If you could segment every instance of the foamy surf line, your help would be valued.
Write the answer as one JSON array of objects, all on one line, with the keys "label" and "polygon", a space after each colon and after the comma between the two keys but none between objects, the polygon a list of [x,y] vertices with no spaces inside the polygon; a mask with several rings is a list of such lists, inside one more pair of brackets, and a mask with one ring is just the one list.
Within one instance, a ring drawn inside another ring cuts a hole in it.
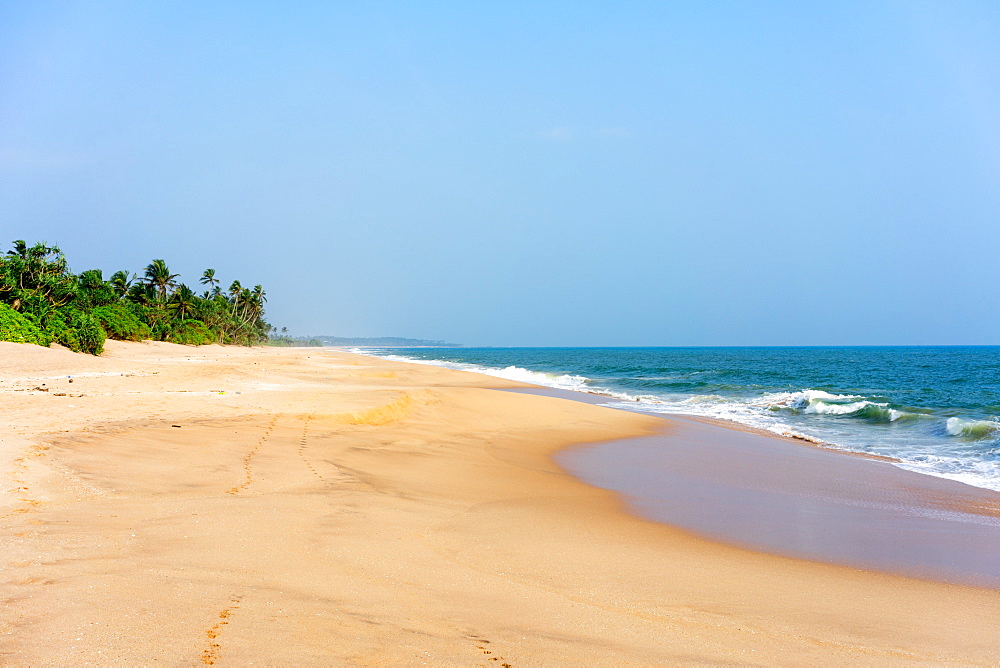
[{"label": "foamy surf line", "polygon": [[[482,364],[439,359],[425,359],[396,354],[386,354],[356,347],[354,353],[403,362],[429,365],[482,374],[549,388],[579,392],[608,398],[607,407],[643,413],[699,417],[723,421],[849,453],[885,457],[902,469],[1000,492],[1000,461],[976,452],[968,455],[967,443],[996,438],[1000,433],[1000,423],[989,420],[974,420],[957,417],[941,420],[925,414],[896,409],[885,402],[854,394],[839,394],[813,389],[767,393],[754,397],[726,397],[715,394],[673,395],[641,394],[605,387],[584,375],[537,371],[513,365],[492,367]],[[867,435],[868,442],[859,445],[820,430],[793,426],[780,419],[781,414],[812,416],[816,418],[853,418],[876,424],[905,424],[931,421],[942,435],[956,443],[947,451],[934,444],[907,443],[905,447],[889,447],[877,441],[878,434]]]},{"label": "foamy surf line", "polygon": [[400,355],[381,355],[362,349],[350,349],[353,353],[402,362],[428,365],[476,373],[539,386],[585,393],[617,400],[601,404],[609,407],[638,412],[683,415],[716,419],[732,422],[777,434],[821,445],[839,447],[820,438],[802,433],[785,424],[754,419],[753,415],[745,415],[734,412],[740,408],[734,404],[735,411],[731,414],[716,410],[700,410],[701,406],[709,407],[708,400],[722,397],[704,397],[696,395],[677,403],[671,403],[655,395],[638,395],[594,385],[590,379],[580,375],[538,372],[514,366],[499,368],[453,361],[413,358]]},{"label": "foamy surf line", "polygon": [[655,395],[638,395],[593,385],[590,379],[579,375],[538,372],[514,366],[498,368],[475,364],[441,360],[429,360],[396,355],[380,355],[360,349],[351,349],[355,353],[395,361],[429,365],[476,373],[556,389],[579,392],[618,400],[600,404],[607,407],[638,412],[702,417],[735,423],[787,437],[835,449],[844,449],[834,443],[830,443],[820,438],[802,433],[785,424],[754,419],[754,415],[726,414],[716,410],[699,410],[699,403],[711,399],[722,399],[714,396],[704,397],[697,395],[681,401],[679,405],[670,403]]}]

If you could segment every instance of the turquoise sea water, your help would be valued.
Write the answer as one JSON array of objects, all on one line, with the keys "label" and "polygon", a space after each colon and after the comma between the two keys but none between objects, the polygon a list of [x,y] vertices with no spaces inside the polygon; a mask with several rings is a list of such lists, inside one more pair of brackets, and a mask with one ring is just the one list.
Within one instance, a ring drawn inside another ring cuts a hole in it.
[{"label": "turquoise sea water", "polygon": [[647,413],[696,415],[723,419],[844,449],[893,457],[902,468],[1000,491],[1000,346],[983,347],[635,348],[470,348],[357,350],[363,353],[484,373],[534,384],[606,395],[608,406]]}]

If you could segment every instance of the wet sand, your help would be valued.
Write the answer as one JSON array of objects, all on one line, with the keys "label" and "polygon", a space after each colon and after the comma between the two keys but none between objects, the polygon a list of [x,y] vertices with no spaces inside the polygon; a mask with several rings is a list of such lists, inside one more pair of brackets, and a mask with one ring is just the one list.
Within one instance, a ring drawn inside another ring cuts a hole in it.
[{"label": "wet sand", "polygon": [[1000,592],[769,555],[712,541],[629,514],[618,495],[580,482],[562,471],[551,456],[565,447],[656,435],[661,420],[562,399],[503,391],[520,385],[474,374],[315,350],[202,348],[111,342],[102,359],[28,346],[0,343],[0,401],[8,427],[0,440],[2,555],[0,658],[8,664],[157,663],[347,665],[596,665],[706,663],[789,665],[996,663],[1000,658]]},{"label": "wet sand", "polygon": [[[683,528],[702,536],[766,552],[950,582],[1000,589],[1000,493],[959,482],[916,473],[893,466],[891,458],[849,453],[736,425],[695,417],[673,416],[663,419],[660,434],[568,448],[554,455],[557,463],[587,483],[622,494],[631,510],[650,519]],[[545,388],[511,390],[602,405],[610,400],[600,395]]]},{"label": "wet sand", "polygon": [[621,493],[628,499],[628,506],[645,517],[690,530],[702,536],[768,552],[951,582],[1000,588],[1000,494],[951,481],[905,471],[885,462],[869,461],[749,433],[719,434],[720,427],[673,417],[663,434],[570,449],[558,455],[556,460],[576,476],[592,484]]}]

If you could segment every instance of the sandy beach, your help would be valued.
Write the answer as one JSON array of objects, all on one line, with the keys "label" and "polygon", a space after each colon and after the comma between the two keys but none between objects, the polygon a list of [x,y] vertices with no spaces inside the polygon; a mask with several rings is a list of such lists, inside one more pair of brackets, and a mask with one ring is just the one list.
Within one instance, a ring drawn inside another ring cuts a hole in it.
[{"label": "sandy beach", "polygon": [[994,665],[1000,662],[1000,590],[930,581],[756,552],[708,540],[631,514],[620,496],[577,480],[557,465],[552,455],[571,446],[662,434],[664,420],[549,396],[507,391],[527,386],[478,374],[370,358],[328,349],[201,347],[109,341],[101,358],[23,344],[0,343],[0,397],[6,424],[0,444],[0,514],[3,518],[0,659],[4,664],[433,665],[469,666],[706,664],[777,665]]}]

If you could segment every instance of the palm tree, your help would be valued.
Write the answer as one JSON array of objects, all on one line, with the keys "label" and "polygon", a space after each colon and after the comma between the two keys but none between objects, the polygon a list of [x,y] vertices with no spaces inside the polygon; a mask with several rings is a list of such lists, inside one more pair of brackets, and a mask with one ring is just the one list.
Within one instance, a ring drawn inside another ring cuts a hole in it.
[{"label": "palm tree", "polygon": [[103,279],[103,275],[101,269],[91,269],[81,272],[77,277],[77,294],[76,299],[78,307],[85,309],[110,304],[116,301],[119,297],[111,284]]},{"label": "palm tree", "polygon": [[146,283],[155,287],[160,300],[165,301],[168,291],[176,286],[175,278],[180,274],[171,274],[164,260],[160,259],[154,259],[152,263],[145,268],[145,277]]},{"label": "palm tree", "polygon": [[128,272],[123,270],[115,272],[109,280],[112,288],[119,297],[122,297],[127,294],[133,283],[136,277],[133,273],[130,279]]},{"label": "palm tree", "polygon": [[221,282],[219,279],[215,278],[215,271],[212,267],[204,271],[203,275],[200,279],[200,283],[207,286],[210,291]]},{"label": "palm tree", "polygon": [[28,247],[25,240],[15,240],[13,243],[13,249],[7,252],[8,255],[23,258],[27,258],[28,254]]},{"label": "palm tree", "polygon": [[245,323],[251,322],[254,318],[254,314],[258,307],[255,294],[245,287],[240,293],[239,298],[241,316]]},{"label": "palm tree", "polygon": [[99,287],[104,283],[102,270],[98,269],[92,269],[81,272],[78,276],[78,283],[83,287],[87,289],[95,289]]},{"label": "palm tree", "polygon": [[143,282],[138,282],[131,285],[128,292],[128,300],[144,306],[149,306],[156,302],[157,298],[157,289],[151,284]]},{"label": "palm tree", "polygon": [[196,308],[198,301],[197,297],[189,287],[182,283],[177,288],[173,294],[169,305],[170,309],[174,312],[175,316],[179,316],[182,323],[186,316],[190,316]]}]

